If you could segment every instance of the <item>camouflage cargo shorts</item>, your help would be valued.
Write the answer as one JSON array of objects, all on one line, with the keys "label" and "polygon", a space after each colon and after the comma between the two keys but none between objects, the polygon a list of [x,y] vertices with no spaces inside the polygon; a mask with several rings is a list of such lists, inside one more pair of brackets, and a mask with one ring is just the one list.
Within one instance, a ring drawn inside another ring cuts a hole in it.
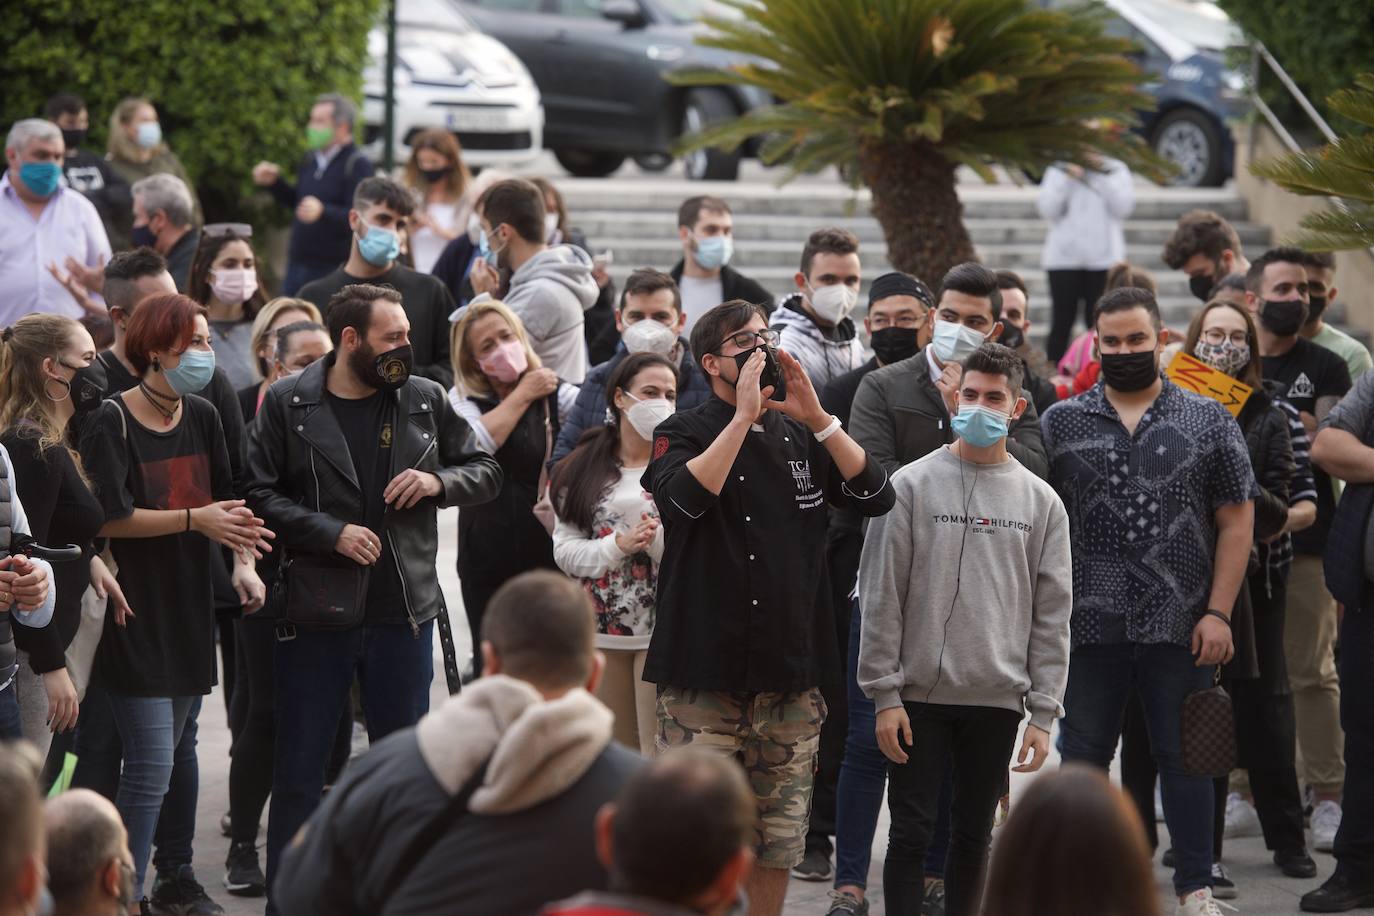
[{"label": "camouflage cargo shorts", "polygon": [[828,710],[818,688],[794,693],[719,692],[660,686],[658,690],[656,750],[660,753],[674,747],[689,745],[739,759],[757,799],[759,818],[756,827],[756,850],[760,866],[787,870],[801,862],[804,853],[821,726]]}]

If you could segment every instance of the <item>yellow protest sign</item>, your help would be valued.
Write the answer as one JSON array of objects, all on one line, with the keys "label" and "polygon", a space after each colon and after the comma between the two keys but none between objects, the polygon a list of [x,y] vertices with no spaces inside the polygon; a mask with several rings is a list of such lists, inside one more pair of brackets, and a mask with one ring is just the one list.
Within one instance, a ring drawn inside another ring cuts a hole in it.
[{"label": "yellow protest sign", "polygon": [[1209,366],[1195,358],[1180,351],[1175,356],[1166,369],[1166,374],[1172,382],[1180,387],[1195,393],[1218,401],[1234,416],[1238,416],[1253,390],[1250,386]]}]

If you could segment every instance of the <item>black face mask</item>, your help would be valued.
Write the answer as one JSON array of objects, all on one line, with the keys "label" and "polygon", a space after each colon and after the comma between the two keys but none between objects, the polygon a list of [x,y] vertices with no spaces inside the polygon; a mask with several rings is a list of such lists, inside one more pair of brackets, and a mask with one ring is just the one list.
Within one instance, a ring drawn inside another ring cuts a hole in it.
[{"label": "black face mask", "polygon": [[61,131],[67,152],[70,153],[74,151],[84,143],[88,133],[88,129],[64,129]]},{"label": "black face mask", "polygon": [[108,386],[107,372],[104,364],[97,358],[88,366],[74,367],[59,363],[65,367],[73,370],[74,376],[67,384],[75,412],[79,414],[87,412],[99,406],[105,396]]},{"label": "black face mask", "polygon": [[1307,313],[1307,305],[1301,299],[1281,300],[1266,300],[1261,301],[1259,319],[1261,326],[1277,336],[1284,337],[1291,336],[1297,333],[1305,321]]},{"label": "black face mask", "polygon": [[786,384],[774,349],[765,345],[761,345],[752,349],[744,351],[733,356],[737,366],[737,372],[742,371],[745,364],[757,349],[763,349],[766,357],[765,364],[760,377],[760,391],[773,385],[774,391],[769,399],[775,401],[784,401],[786,397]]},{"label": "black face mask", "polygon": [[1312,323],[1318,320],[1322,315],[1326,309],[1328,304],[1327,297],[1321,296],[1309,295],[1308,308],[1308,315],[1305,323]]},{"label": "black face mask", "polygon": [[411,345],[404,345],[375,355],[371,349],[354,351],[349,357],[350,367],[362,382],[370,387],[382,390],[393,391],[404,386],[412,371],[413,363],[413,351]]},{"label": "black face mask", "polygon": [[157,241],[157,236],[151,229],[149,225],[131,227],[131,243],[135,248],[142,247],[154,248]]},{"label": "black face mask", "polygon": [[419,173],[428,182],[432,184],[440,181],[447,177],[453,170],[453,166],[446,166],[438,169],[420,169]]},{"label": "black face mask", "polygon": [[1008,322],[1004,324],[1002,333],[999,341],[1002,345],[1014,350],[1019,348],[1024,344],[1025,340],[1023,331],[1014,324]]},{"label": "black face mask", "polygon": [[1159,370],[1156,350],[1149,350],[1140,352],[1115,354],[1100,354],[1101,374],[1107,385],[1116,391],[1127,392],[1141,391],[1151,386],[1159,377]]},{"label": "black face mask", "polygon": [[871,336],[871,344],[875,354],[882,365],[886,366],[914,356],[919,350],[918,338],[919,328],[887,327],[873,332]]}]

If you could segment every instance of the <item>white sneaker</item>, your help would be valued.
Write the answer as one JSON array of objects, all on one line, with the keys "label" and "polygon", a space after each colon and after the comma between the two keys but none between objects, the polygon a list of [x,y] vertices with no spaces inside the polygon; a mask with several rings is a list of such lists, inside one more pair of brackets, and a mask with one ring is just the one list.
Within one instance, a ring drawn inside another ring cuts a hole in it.
[{"label": "white sneaker", "polygon": [[1324,800],[1316,804],[1311,817],[1311,826],[1313,838],[1313,845],[1316,850],[1322,852],[1332,852],[1336,834],[1340,826],[1342,818],[1342,808],[1336,801]]},{"label": "white sneaker", "polygon": [[1223,916],[1222,910],[1216,905],[1211,888],[1204,888],[1193,892],[1187,896],[1183,902],[1179,904],[1176,910],[1176,916]]},{"label": "white sneaker", "polygon": [[1228,795],[1225,810],[1224,835],[1227,838],[1235,838],[1260,836],[1262,831],[1256,808],[1238,793],[1233,792]]}]

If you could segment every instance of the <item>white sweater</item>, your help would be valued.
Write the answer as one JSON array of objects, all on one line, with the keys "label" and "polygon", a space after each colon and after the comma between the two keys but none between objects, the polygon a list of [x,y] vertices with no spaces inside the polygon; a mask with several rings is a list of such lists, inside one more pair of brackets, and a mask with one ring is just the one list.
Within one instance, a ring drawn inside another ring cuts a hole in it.
[{"label": "white sweater", "polygon": [[1082,178],[1074,179],[1060,166],[1052,166],[1045,174],[1040,187],[1037,207],[1041,216],[1051,224],[1043,247],[1041,267],[1046,270],[1104,270],[1125,259],[1126,253],[1123,224],[1134,208],[1132,176],[1128,168],[1118,160],[1103,158],[1102,165],[1106,172],[1086,171]]}]

